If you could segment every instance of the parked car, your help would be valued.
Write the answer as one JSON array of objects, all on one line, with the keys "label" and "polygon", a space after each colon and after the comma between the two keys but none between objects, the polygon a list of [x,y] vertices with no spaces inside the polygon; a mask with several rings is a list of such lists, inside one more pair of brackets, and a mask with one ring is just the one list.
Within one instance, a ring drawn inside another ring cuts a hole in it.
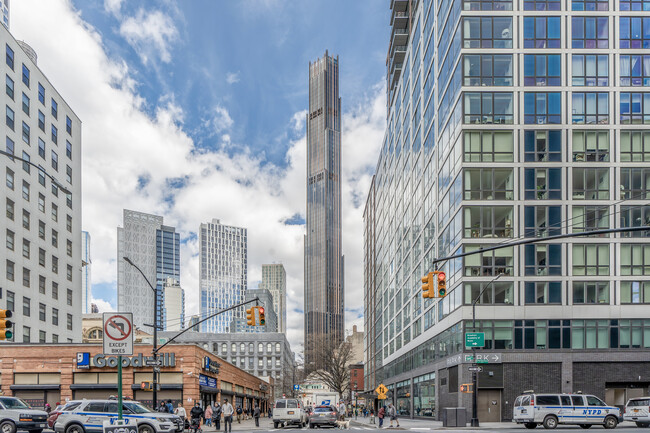
[{"label": "parked car", "polygon": [[62,412],[62,409],[65,407],[76,403],[78,404],[81,402],[72,401],[62,405],[58,405],[55,409],[50,412],[47,421],[48,427],[53,430],[55,424],[58,417]]},{"label": "parked car", "polygon": [[628,400],[624,410],[624,420],[627,421],[635,422],[637,426],[645,428],[650,426],[650,397],[640,397]]},{"label": "parked car", "polygon": [[316,406],[313,410],[309,417],[309,424],[310,428],[320,427],[326,425],[335,427],[337,419],[337,411],[335,407],[329,406]]},{"label": "parked car", "polygon": [[27,403],[20,399],[15,397],[3,397],[0,397],[0,433],[16,433],[17,430],[26,430],[32,433],[41,433],[43,429],[47,427],[47,419],[48,415],[46,411],[40,410],[32,409]]},{"label": "parked car", "polygon": [[273,423],[276,429],[281,426],[293,425],[297,425],[301,428],[306,426],[309,420],[308,420],[307,415],[300,401],[296,399],[278,399],[275,403],[272,415]]},{"label": "parked car", "polygon": [[583,428],[589,428],[593,425],[602,425],[608,429],[615,428],[622,419],[619,408],[608,405],[596,396],[577,394],[543,394],[527,393],[517,397],[514,404],[513,413],[513,421],[524,424],[526,428],[533,429],[540,424],[547,429],[554,429],[559,424],[576,424]]},{"label": "parked car", "polygon": [[[116,420],[118,415],[117,400],[83,400],[78,404],[71,407],[66,406],[57,419],[54,427],[55,433],[103,433],[103,421]],[[136,401],[123,401],[123,418],[137,425],[139,433],[182,433],[184,428],[183,422],[180,417],[167,413],[153,412]]]}]

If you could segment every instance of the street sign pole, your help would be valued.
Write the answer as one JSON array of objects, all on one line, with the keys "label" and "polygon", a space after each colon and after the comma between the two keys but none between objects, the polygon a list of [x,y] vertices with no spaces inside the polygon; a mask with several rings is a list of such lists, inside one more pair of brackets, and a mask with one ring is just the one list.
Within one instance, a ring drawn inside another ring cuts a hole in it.
[{"label": "street sign pole", "polygon": [[118,419],[121,420],[123,419],[123,410],[122,406],[123,396],[123,392],[122,369],[122,357],[120,354],[118,357]]},{"label": "street sign pole", "polygon": [[122,356],[125,355],[129,356],[133,355],[133,318],[132,313],[103,313],[103,351],[104,355],[117,355],[118,360],[117,364],[118,388],[118,420],[123,421],[123,409],[122,405],[123,399]]}]

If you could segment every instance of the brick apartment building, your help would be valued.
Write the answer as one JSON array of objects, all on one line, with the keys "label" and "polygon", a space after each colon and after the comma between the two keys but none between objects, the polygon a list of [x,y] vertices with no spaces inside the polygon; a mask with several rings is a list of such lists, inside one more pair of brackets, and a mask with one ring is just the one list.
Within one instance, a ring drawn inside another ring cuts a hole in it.
[{"label": "brick apartment building", "polygon": [[[35,407],[43,407],[47,401],[51,405],[68,400],[86,398],[106,398],[117,393],[117,357],[103,356],[101,344],[3,344],[0,354],[0,380],[2,395],[12,395],[22,398]],[[273,385],[242,370],[195,345],[175,345],[161,351],[159,357],[163,362],[159,376],[160,389],[157,400],[172,400],[175,407],[181,401],[188,409],[198,400],[204,405],[226,398],[243,407],[253,407],[258,403],[264,412],[272,403]],[[140,390],[142,381],[152,381],[152,367],[146,367],[146,359],[151,355],[152,345],[136,344],[134,348],[134,356],[123,358],[123,394],[125,398],[132,398],[148,405],[152,405],[152,392]]]}]

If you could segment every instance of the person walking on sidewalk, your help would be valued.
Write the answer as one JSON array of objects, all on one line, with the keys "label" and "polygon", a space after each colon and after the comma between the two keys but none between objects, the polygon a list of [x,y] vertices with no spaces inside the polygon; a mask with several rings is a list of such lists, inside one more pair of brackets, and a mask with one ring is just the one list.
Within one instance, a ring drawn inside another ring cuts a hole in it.
[{"label": "person walking on sidewalk", "polygon": [[216,401],[212,413],[212,419],[216,430],[219,431],[221,427],[221,419],[222,409],[218,401]]},{"label": "person walking on sidewalk", "polygon": [[242,410],[241,406],[238,405],[236,410],[237,418],[237,422],[240,423],[241,423],[241,419],[243,410]]},{"label": "person walking on sidewalk", "polygon": [[234,410],[232,405],[229,403],[228,399],[225,399],[223,404],[221,408],[222,408],[222,412],[224,417],[224,429],[225,433],[232,432],[232,423]]},{"label": "person walking on sidewalk", "polygon": [[211,426],[212,424],[212,419],[213,411],[212,406],[213,405],[209,404],[206,409],[204,413],[204,420],[205,418],[204,425],[207,426]]},{"label": "person walking on sidewalk", "polygon": [[379,424],[379,428],[382,428],[383,424],[383,420],[385,415],[385,406],[383,406],[379,409],[378,414]]},{"label": "person walking on sidewalk", "polygon": [[390,417],[390,427],[393,427],[393,421],[397,422],[396,427],[400,427],[397,415],[397,411],[395,407],[392,403],[389,403],[388,410],[388,414]]},{"label": "person walking on sidewalk", "polygon": [[342,422],[343,421],[345,420],[346,410],[347,409],[345,404],[342,400],[339,404],[339,409],[338,407],[339,414],[339,418]]},{"label": "person walking on sidewalk", "polygon": [[259,421],[261,413],[259,406],[256,405],[254,411],[253,410],[253,415],[255,422],[255,426],[258,427],[259,427]]}]

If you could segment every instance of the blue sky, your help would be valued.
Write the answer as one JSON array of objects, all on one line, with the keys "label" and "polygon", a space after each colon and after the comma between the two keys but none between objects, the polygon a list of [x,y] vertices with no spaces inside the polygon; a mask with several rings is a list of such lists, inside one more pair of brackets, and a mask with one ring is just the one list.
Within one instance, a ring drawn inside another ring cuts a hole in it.
[{"label": "blue sky", "polygon": [[181,233],[181,284],[186,294],[186,315],[198,313],[198,244],[196,233],[200,224],[218,217],[223,223],[248,228],[248,287],[256,287],[261,279],[261,264],[283,262],[287,272],[289,340],[297,352],[303,337],[303,248],[305,201],[305,153],[304,120],[308,99],[308,64],[328,51],[340,58],[340,92],[343,110],[342,152],[343,252],[345,256],[346,328],[362,324],[363,274],[363,208],[385,130],[385,61],[388,44],[389,5],[387,0],[333,0],[287,1],[265,0],[218,1],[24,0],[11,3],[11,31],[17,39],[27,41],[38,53],[38,65],[82,121],[82,227],[91,234],[93,298],[103,311],[116,307],[116,228],[121,225],[123,208],[160,215]]}]

